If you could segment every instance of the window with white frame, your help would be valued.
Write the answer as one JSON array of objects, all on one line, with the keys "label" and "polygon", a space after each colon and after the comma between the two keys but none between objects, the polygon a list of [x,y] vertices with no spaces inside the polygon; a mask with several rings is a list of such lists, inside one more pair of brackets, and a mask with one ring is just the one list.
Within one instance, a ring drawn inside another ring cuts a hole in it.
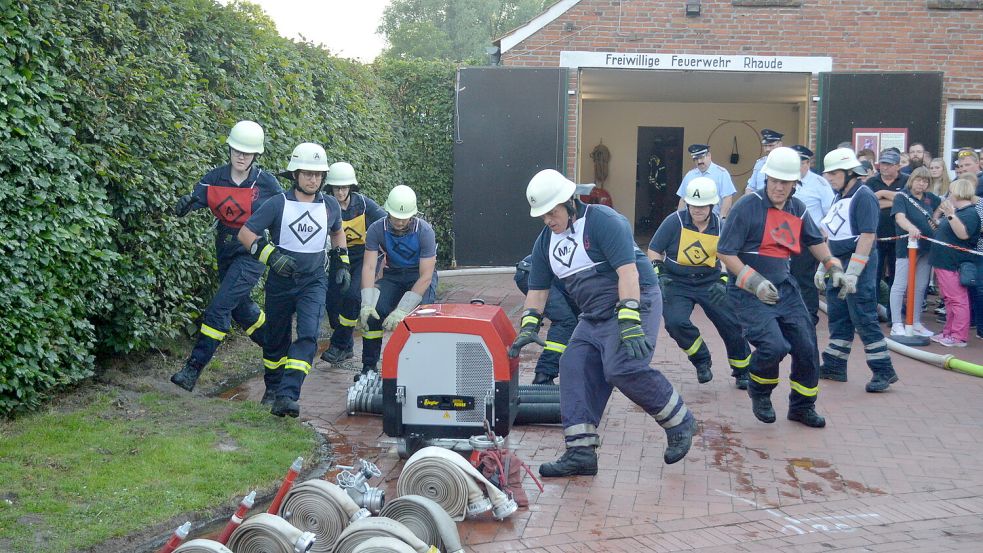
[{"label": "window with white frame", "polygon": [[949,168],[953,168],[960,148],[971,147],[978,151],[983,150],[983,102],[961,102],[950,101],[947,106],[946,129],[944,141],[944,157],[948,160]]}]

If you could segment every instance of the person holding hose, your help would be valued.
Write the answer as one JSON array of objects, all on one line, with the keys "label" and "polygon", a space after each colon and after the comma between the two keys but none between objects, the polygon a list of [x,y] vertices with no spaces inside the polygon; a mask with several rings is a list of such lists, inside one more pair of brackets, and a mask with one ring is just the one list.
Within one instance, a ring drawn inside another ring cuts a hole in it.
[{"label": "person holding hose", "polygon": [[710,352],[698,329],[690,320],[694,305],[700,305],[725,342],[731,373],[738,389],[747,389],[747,370],[751,353],[742,328],[727,298],[727,277],[721,273],[716,251],[721,224],[720,217],[711,211],[719,201],[716,185],[712,180],[704,177],[697,177],[688,183],[685,198],[686,208],[669,215],[662,223],[651,240],[646,253],[658,275],[664,303],[665,325],[668,332],[693,363],[699,383],[707,383],[713,378]]},{"label": "person holding hose", "polygon": [[764,189],[744,196],[735,205],[718,241],[718,255],[730,273],[729,296],[754,350],[750,360],[748,390],[755,418],[768,424],[777,420],[770,395],[779,382],[779,364],[788,353],[792,354],[788,419],[812,427],[825,427],[825,419],[816,412],[815,403],[818,395],[819,357],[815,328],[790,271],[789,258],[807,248],[836,279],[842,276],[842,267],[839,261],[831,256],[822,235],[802,201],[791,196],[800,177],[800,157],[792,148],[780,147],[770,152],[762,169],[766,182]]},{"label": "person holding hose", "polygon": [[[261,126],[252,121],[239,121],[231,130],[227,138],[229,163],[207,173],[194,188],[191,194],[181,197],[174,208],[176,216],[183,217],[196,209],[209,208],[216,220],[215,231],[215,246],[219,280],[219,288],[206,309],[195,344],[182,369],[170,377],[171,382],[188,391],[193,390],[201,373],[225,338],[234,320],[244,329],[252,341],[263,348],[266,316],[262,309],[251,299],[250,294],[265,270],[264,265],[252,258],[236,238],[238,231],[254,212],[270,198],[282,193],[282,189],[274,176],[255,165],[255,161],[264,151],[265,134]],[[272,404],[273,396],[264,396],[263,404]]]},{"label": "person holding hose", "polygon": [[560,364],[560,403],[566,450],[559,460],[539,466],[542,477],[597,474],[598,425],[614,387],[647,412],[666,431],[667,444],[663,459],[668,465],[680,461],[690,449],[697,422],[678,393],[661,372],[650,366],[663,308],[657,277],[648,259],[635,244],[628,220],[608,206],[584,204],[575,197],[576,185],[554,169],[544,170],[532,177],[526,191],[531,216],[542,218],[545,226],[533,246],[526,301],[520,330],[508,353],[512,358],[518,357],[522,348],[533,342],[544,345],[538,334],[552,281],[559,279],[582,312]]}]

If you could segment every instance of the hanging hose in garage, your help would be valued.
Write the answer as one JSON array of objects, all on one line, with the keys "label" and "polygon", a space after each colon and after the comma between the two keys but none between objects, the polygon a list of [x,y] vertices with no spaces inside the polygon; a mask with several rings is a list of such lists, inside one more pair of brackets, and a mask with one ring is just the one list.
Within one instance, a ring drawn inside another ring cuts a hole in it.
[{"label": "hanging hose in garage", "polygon": [[415,553],[423,553],[436,552],[436,549],[425,543],[408,528],[400,522],[388,518],[376,517],[359,520],[353,523],[344,530],[335,544],[333,549],[334,553],[353,553],[356,548],[364,542],[372,538],[385,537],[396,539],[408,545]]},{"label": "hanging hose in garage", "polygon": [[387,503],[379,515],[402,523],[424,542],[433,545],[443,553],[463,553],[464,551],[456,524],[442,507],[431,499],[417,495],[405,495]]},{"label": "hanging hose in garage", "polygon": [[353,551],[353,553],[416,553],[412,547],[398,539],[389,537],[375,537],[367,540],[358,545]]},{"label": "hanging hose in garage", "polygon": [[222,544],[216,541],[204,539],[196,539],[188,542],[175,549],[173,553],[234,553]]},{"label": "hanging hose in garage", "polygon": [[293,487],[285,498],[280,509],[280,516],[298,529],[312,533],[317,537],[311,552],[331,552],[334,543],[345,528],[354,521],[370,516],[369,511],[359,507],[345,491],[335,484],[321,480],[309,480]]},{"label": "hanging hose in garage", "polygon": [[281,517],[265,513],[261,513],[251,517],[235,530],[229,540],[228,548],[237,553],[307,553],[316,541],[313,533],[300,530],[293,526]]},{"label": "hanging hose in garage", "polygon": [[474,467],[458,454],[439,447],[430,446],[419,450],[407,461],[397,483],[397,496],[412,494],[424,496],[438,503],[456,521],[464,520],[466,514],[471,519],[491,509],[495,518],[501,520],[515,512],[518,507],[516,503],[490,482]]}]

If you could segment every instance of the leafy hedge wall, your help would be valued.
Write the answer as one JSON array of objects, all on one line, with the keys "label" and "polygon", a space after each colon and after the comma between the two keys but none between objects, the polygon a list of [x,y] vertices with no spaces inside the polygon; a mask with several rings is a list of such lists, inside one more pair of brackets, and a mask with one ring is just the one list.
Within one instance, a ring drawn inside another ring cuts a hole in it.
[{"label": "leafy hedge wall", "polygon": [[0,414],[37,406],[51,389],[83,379],[94,371],[96,355],[123,353],[153,347],[157,339],[173,334],[202,310],[215,283],[209,217],[199,214],[176,220],[168,210],[207,170],[228,160],[224,140],[229,128],[240,119],[256,119],[267,131],[267,151],[258,162],[272,171],[283,168],[293,147],[301,141],[322,142],[332,159],[349,161],[357,168],[363,191],[382,201],[389,188],[403,181],[418,190],[424,213],[437,227],[442,262],[450,257],[451,135],[454,66],[430,62],[399,62],[368,66],[331,57],[325,50],[279,37],[272,22],[252,4],[218,5],[213,0],[23,1],[0,0],[0,191],[0,352]]}]

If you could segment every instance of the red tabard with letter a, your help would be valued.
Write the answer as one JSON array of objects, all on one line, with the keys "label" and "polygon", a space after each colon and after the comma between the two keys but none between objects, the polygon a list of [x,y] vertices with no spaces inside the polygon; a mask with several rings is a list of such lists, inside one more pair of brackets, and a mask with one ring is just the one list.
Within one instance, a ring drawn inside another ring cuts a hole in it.
[{"label": "red tabard with letter a", "polygon": [[253,201],[258,193],[258,188],[253,187],[247,188],[241,188],[221,186],[208,186],[207,191],[207,198],[209,209],[222,224],[235,229],[241,228],[251,215]]},{"label": "red tabard with letter a", "polygon": [[802,219],[790,213],[769,207],[758,254],[766,257],[787,258],[792,255],[798,255],[801,251],[801,245],[800,240],[802,223]]}]

